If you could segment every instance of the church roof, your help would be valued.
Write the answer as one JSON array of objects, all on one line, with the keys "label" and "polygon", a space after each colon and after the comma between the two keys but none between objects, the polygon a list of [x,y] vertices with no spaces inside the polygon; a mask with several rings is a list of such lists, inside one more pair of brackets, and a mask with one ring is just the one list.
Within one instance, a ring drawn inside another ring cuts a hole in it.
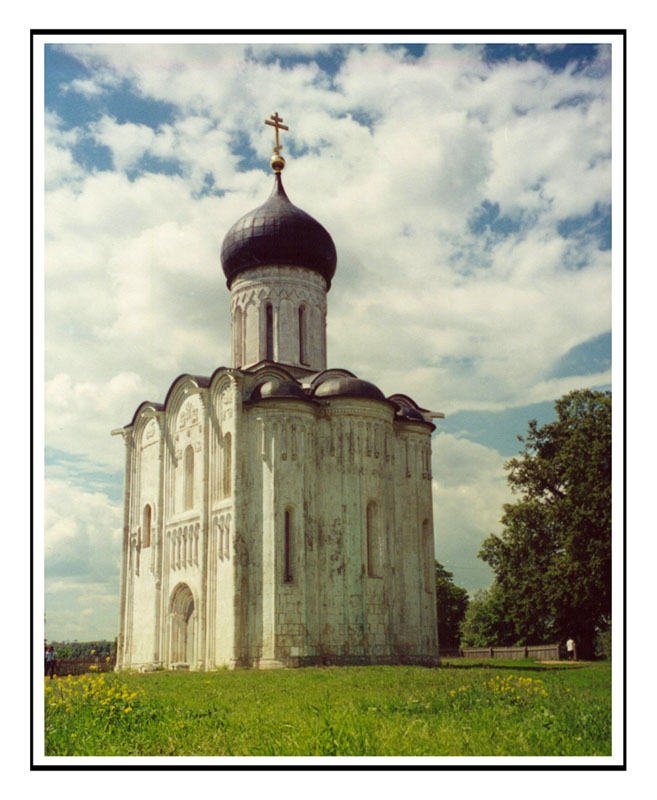
[{"label": "church roof", "polygon": [[317,272],[324,277],[329,288],[336,269],[337,257],[335,246],[329,232],[311,216],[291,203],[283,187],[281,174],[277,171],[273,189],[267,201],[242,217],[229,230],[224,240],[221,253],[222,265],[229,289],[236,275],[248,268],[271,264],[279,264],[305,267]]},{"label": "church roof", "polygon": [[331,376],[319,383],[313,391],[314,396],[318,398],[341,397],[359,397],[385,401],[385,397],[379,388],[369,382],[356,377],[346,376]]},{"label": "church roof", "polygon": [[307,396],[300,384],[292,378],[286,380],[279,377],[271,377],[270,379],[256,385],[249,398],[249,402],[255,402],[266,399],[295,399],[308,400]]},{"label": "church roof", "polygon": [[264,362],[255,371],[218,367],[211,376],[180,374],[170,386],[163,404],[145,400],[137,408],[127,428],[134,426],[143,410],[166,412],[175,389],[189,380],[200,389],[208,389],[218,376],[229,373],[252,377],[253,383],[247,383],[247,393],[244,399],[246,405],[271,400],[291,399],[315,403],[340,398],[360,398],[385,402],[395,408],[395,421],[421,423],[436,429],[431,421],[432,417],[444,417],[441,413],[431,412],[421,407],[405,394],[394,394],[387,398],[375,384],[361,379],[345,369],[328,369],[299,380],[279,364]]}]

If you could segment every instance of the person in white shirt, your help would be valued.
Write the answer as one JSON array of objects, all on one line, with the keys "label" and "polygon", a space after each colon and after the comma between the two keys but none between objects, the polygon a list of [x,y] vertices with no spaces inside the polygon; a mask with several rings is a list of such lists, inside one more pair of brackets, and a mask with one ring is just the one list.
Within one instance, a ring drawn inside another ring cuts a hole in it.
[{"label": "person in white shirt", "polygon": [[571,638],[569,638],[566,643],[566,646],[568,654],[568,660],[577,660],[576,653],[576,646],[575,641]]}]

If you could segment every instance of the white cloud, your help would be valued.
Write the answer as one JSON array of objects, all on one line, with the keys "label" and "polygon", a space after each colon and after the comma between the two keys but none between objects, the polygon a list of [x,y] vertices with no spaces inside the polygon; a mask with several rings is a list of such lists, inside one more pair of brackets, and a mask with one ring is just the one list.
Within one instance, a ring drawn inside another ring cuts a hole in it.
[{"label": "white cloud", "polygon": [[503,512],[503,504],[511,501],[512,496],[506,482],[506,474],[503,467],[505,460],[497,451],[447,433],[438,433],[433,441],[433,473],[434,519],[436,558],[454,574],[455,583],[472,591],[489,586],[493,579],[492,571],[477,555],[485,538],[492,533],[499,533],[501,528],[499,521]]},{"label": "white cloud", "polygon": [[67,90],[79,93],[88,98],[95,97],[102,94],[106,90],[97,80],[87,79],[73,79],[67,87]]},{"label": "white cloud", "polygon": [[[144,384],[136,373],[120,373],[101,383],[87,380],[75,381],[68,373],[59,373],[45,383],[45,432],[47,445],[60,450],[87,457],[97,464],[118,467],[122,457],[120,443],[110,437],[111,430],[129,422],[134,410],[144,397]],[[114,417],[122,407],[124,416],[118,420]]]},{"label": "white cloud", "polygon": [[91,128],[97,141],[111,150],[114,164],[118,170],[123,171],[135,166],[141,157],[148,152],[155,139],[155,132],[148,125],[128,123],[119,124],[111,118],[104,116]]},{"label": "white cloud", "polygon": [[64,182],[78,180],[84,177],[84,171],[75,160],[72,153],[72,149],[79,141],[79,129],[64,129],[61,119],[53,111],[45,114],[44,159],[45,171],[44,180],[47,191]]},{"label": "white cloud", "polygon": [[117,627],[117,607],[122,528],[122,503],[113,502],[103,493],[86,491],[65,480],[47,478],[45,484],[45,545],[46,567],[45,589],[46,603],[46,631],[48,639],[114,637]]}]

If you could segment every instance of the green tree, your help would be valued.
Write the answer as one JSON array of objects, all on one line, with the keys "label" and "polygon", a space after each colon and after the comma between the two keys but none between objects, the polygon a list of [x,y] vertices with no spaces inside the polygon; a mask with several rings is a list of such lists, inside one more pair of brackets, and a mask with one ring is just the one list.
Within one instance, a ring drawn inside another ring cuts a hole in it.
[{"label": "green tree", "polygon": [[519,437],[525,450],[507,463],[508,481],[518,501],[504,506],[503,533],[484,540],[480,555],[493,569],[496,575],[492,591],[500,599],[499,644],[525,644],[564,639],[573,636],[583,657],[592,657],[596,634],[611,627],[611,393],[581,390],[572,392],[556,402],[557,421],[539,427],[534,419],[525,438]]},{"label": "green tree", "polygon": [[65,643],[59,643],[61,644],[55,642],[51,643],[55,648],[55,659],[67,659],[72,657],[72,652],[69,644]]},{"label": "green tree", "polygon": [[512,622],[507,616],[503,598],[498,587],[494,584],[491,588],[478,590],[470,600],[461,627],[461,646],[468,647],[487,647],[505,642],[512,634]]},{"label": "green tree", "polygon": [[460,626],[466,612],[469,600],[467,591],[463,588],[453,585],[453,574],[445,569],[443,565],[435,561],[435,575],[437,610],[438,629],[439,643],[441,647],[458,647],[460,640]]},{"label": "green tree", "polygon": [[490,596],[490,589],[479,589],[470,600],[461,625],[461,646],[470,647],[485,647],[490,645],[490,635],[496,635],[495,627],[491,628],[491,622],[488,607],[488,603]]}]

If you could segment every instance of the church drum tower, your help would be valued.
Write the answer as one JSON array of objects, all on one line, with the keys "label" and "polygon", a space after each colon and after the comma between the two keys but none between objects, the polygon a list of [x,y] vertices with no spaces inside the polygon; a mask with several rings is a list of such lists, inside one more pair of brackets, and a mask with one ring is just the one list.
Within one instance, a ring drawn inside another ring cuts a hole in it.
[{"label": "church drum tower", "polygon": [[323,664],[438,664],[431,473],[432,419],[444,415],[423,409],[403,393],[386,398],[376,386],[343,369],[326,369],[326,297],[336,270],[336,250],[330,235],[314,218],[292,204],[283,189],[279,134],[283,120],[276,114],[265,122],[275,128],[274,185],[269,200],[237,221],[225,236],[220,259],[231,295],[232,367],[220,367],[209,377],[182,374],[172,384],[163,403],[142,402],[128,425],[113,432],[123,434],[126,452],[123,551],[117,669],[271,667]]}]

